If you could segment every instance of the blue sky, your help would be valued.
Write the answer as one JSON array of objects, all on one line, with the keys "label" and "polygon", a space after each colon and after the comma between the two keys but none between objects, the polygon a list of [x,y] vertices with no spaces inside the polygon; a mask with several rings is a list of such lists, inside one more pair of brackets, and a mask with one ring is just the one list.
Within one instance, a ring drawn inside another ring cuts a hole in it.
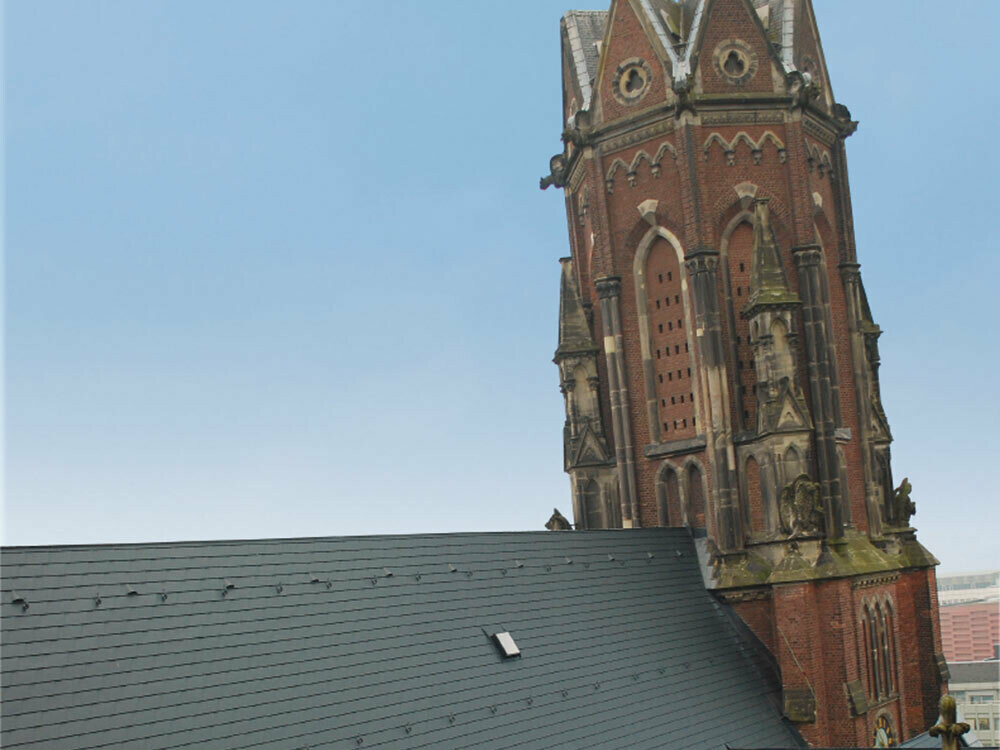
[{"label": "blue sky", "polygon": [[[562,197],[536,185],[560,143],[558,22],[566,1],[484,2],[32,2],[5,5],[6,476],[3,542],[21,544],[540,528],[554,505],[569,512],[568,481],[561,469],[562,406],[553,364],[559,257],[568,253]],[[997,407],[992,303],[997,272],[995,123],[999,114],[993,32],[1000,22],[1000,4],[976,0],[948,3],[814,0],[836,95],[862,124],[847,146],[860,262],[876,319],[882,326],[882,395],[895,436],[894,473],[911,478],[921,540],[943,561],[942,571],[1000,566],[995,462]]]}]

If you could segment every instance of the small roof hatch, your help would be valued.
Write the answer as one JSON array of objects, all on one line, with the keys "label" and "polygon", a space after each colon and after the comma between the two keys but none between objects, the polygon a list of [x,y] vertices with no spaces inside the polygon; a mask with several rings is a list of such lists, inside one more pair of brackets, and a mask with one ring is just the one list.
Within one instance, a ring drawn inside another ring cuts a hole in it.
[{"label": "small roof hatch", "polygon": [[503,631],[494,634],[493,638],[504,657],[508,658],[520,656],[520,650],[509,632]]}]

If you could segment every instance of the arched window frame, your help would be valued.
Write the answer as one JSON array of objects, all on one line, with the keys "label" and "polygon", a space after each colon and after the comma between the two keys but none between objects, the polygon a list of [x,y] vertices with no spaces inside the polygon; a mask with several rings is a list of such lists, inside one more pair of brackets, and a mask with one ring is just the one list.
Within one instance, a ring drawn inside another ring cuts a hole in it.
[{"label": "arched window frame", "polygon": [[691,391],[694,397],[694,415],[698,424],[704,424],[706,419],[701,408],[701,382],[700,371],[696,364],[696,339],[694,333],[693,307],[690,289],[685,271],[684,250],[677,236],[667,228],[658,225],[650,228],[639,242],[633,260],[633,270],[641,354],[645,373],[646,407],[651,440],[655,443],[663,442],[663,433],[660,425],[657,389],[652,377],[653,348],[652,343],[653,337],[649,314],[649,294],[647,288],[646,267],[650,252],[657,239],[663,239],[672,247],[677,256],[681,287],[681,301],[684,311],[685,339],[691,374]]},{"label": "arched window frame", "polygon": [[[708,528],[712,524],[711,530],[714,531],[714,525],[711,520],[710,497],[707,476],[704,465],[692,455],[684,463],[682,469],[682,511],[686,520],[686,525],[692,528]],[[692,504],[691,480],[692,470],[697,470],[700,482],[700,494],[705,523],[704,527],[696,526],[696,514]]]},{"label": "arched window frame", "polygon": [[[656,478],[656,488],[658,515],[659,526],[681,526],[687,523],[685,483],[682,476],[682,468],[666,459],[661,465]],[[671,475],[676,483],[677,498],[676,511],[678,517],[674,518],[672,513],[669,492]]]}]

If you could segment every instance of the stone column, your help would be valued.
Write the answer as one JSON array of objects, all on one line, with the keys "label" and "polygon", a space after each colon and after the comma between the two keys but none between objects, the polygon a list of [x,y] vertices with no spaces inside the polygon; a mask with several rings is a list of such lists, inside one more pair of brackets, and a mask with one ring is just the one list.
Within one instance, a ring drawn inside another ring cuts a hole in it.
[{"label": "stone column", "polygon": [[862,458],[866,508],[870,536],[881,536],[882,525],[877,478],[878,474],[871,442],[872,404],[872,386],[862,329],[864,316],[861,301],[859,264],[844,262],[839,265],[845,293],[851,349],[853,375],[855,380],[856,404],[858,415],[858,441]]},{"label": "stone column", "polygon": [[620,277],[605,276],[595,280],[600,306],[604,336],[604,349],[607,363],[609,392],[622,514],[623,526],[638,527],[640,523],[637,506],[634,453],[631,436],[628,390],[623,353],[623,338],[620,311],[620,298],[621,288]]},{"label": "stone column", "polygon": [[685,256],[685,263],[690,279],[695,312],[695,331],[705,383],[709,421],[705,428],[707,446],[711,460],[714,508],[717,521],[716,542],[722,551],[736,551],[743,546],[743,533],[735,476],[735,454],[732,441],[726,367],[719,308],[718,285],[719,252],[702,247]]},{"label": "stone column", "polygon": [[831,343],[826,321],[826,305],[823,279],[824,267],[820,245],[810,244],[791,248],[797,263],[807,365],[807,373],[815,430],[816,454],[822,500],[825,514],[827,539],[840,540],[843,535],[843,513],[839,466],[835,440],[837,421],[836,401],[834,391],[834,364],[831,357]]}]

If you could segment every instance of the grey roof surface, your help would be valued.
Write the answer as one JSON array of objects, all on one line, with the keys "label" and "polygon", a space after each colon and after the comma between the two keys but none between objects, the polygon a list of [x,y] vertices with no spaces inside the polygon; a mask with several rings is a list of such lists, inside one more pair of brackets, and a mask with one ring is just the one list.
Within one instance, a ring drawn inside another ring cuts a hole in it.
[{"label": "grey roof surface", "polygon": [[950,675],[949,682],[953,687],[964,683],[992,683],[1000,685],[1000,661],[993,660],[973,662],[948,662],[948,666]]},{"label": "grey roof surface", "polygon": [[607,20],[609,15],[608,11],[570,10],[565,13],[561,21],[566,43],[568,43],[573,63],[571,67],[578,86],[583,96],[583,100],[580,104],[581,109],[589,109],[592,95],[592,83],[596,77],[600,54],[597,44],[602,41]]},{"label": "grey roof surface", "polygon": [[[766,683],[724,609],[704,590],[693,543],[683,529],[497,533],[86,546],[5,548],[2,553],[2,745],[6,748],[355,748],[635,748],[751,746],[802,747],[801,741],[772,705]],[[504,660],[487,635],[509,630],[523,656]]]}]

